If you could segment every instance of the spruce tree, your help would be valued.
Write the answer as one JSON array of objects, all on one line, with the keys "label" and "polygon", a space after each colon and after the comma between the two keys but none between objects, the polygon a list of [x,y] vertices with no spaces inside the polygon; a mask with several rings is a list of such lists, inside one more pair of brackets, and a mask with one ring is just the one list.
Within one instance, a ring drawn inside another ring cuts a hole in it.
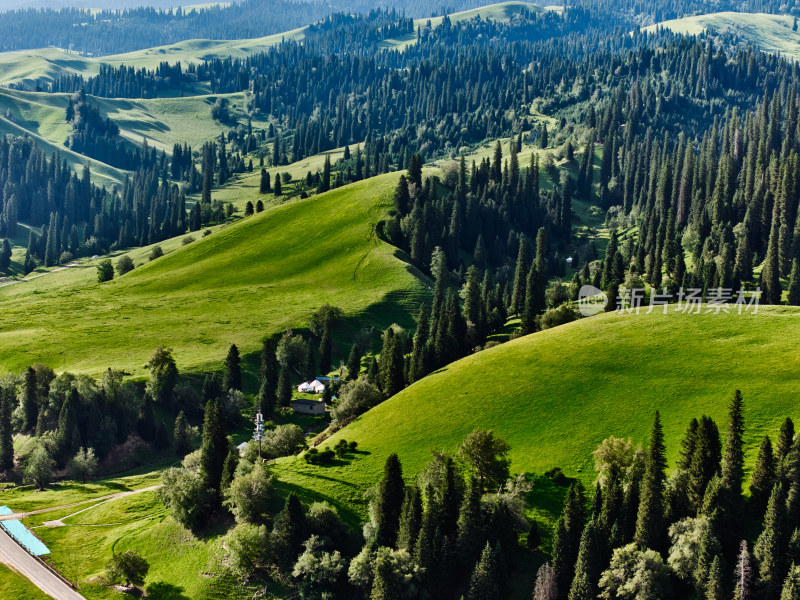
[{"label": "spruce tree", "polygon": [[650,441],[647,452],[645,467],[645,474],[643,480],[634,541],[642,547],[648,548],[658,551],[663,551],[666,544],[665,540],[666,528],[664,521],[664,490],[666,461],[663,432],[660,420],[660,414],[656,410]]},{"label": "spruce tree", "polygon": [[10,389],[5,389],[0,386],[0,471],[6,471],[14,467],[13,427],[12,422],[13,397]]},{"label": "spruce tree", "polygon": [[146,394],[140,418],[137,427],[140,437],[147,442],[153,442],[155,439],[157,431],[157,425],[155,417],[153,402],[150,395]]},{"label": "spruce tree", "polygon": [[405,384],[404,377],[404,359],[400,341],[394,333],[393,328],[389,327],[384,336],[384,343],[380,358],[380,368],[379,375],[380,387],[386,397],[390,397],[402,390]]},{"label": "spruce tree", "polygon": [[478,552],[485,538],[481,509],[481,491],[479,483],[474,477],[470,477],[467,483],[467,487],[460,508],[457,526],[456,547],[457,559],[463,570],[470,565],[474,564],[478,558]]},{"label": "spruce tree", "polygon": [[375,511],[376,519],[373,543],[377,546],[395,547],[397,540],[398,529],[405,491],[405,486],[402,475],[402,468],[397,454],[390,454],[385,464],[383,476],[378,485]]},{"label": "spruce tree", "polygon": [[530,266],[528,252],[528,246],[526,238],[523,236],[520,240],[516,265],[513,291],[510,308],[511,314],[519,315],[524,307],[527,277]]},{"label": "spruce tree", "polygon": [[725,592],[724,574],[723,572],[721,556],[719,554],[714,557],[709,570],[708,580],[705,587],[705,596],[706,600],[727,600],[728,598]]},{"label": "spruce tree", "polygon": [[762,441],[753,471],[751,476],[750,491],[750,508],[753,515],[759,518],[764,512],[775,481],[776,465],[771,442],[769,436],[765,436]]},{"label": "spruce tree", "polygon": [[752,558],[746,541],[742,540],[740,544],[740,548],[734,572],[734,600],[753,600],[754,596],[752,580],[753,580],[753,573]]},{"label": "spruce tree", "polygon": [[278,380],[277,400],[278,404],[281,408],[286,408],[290,406],[292,399],[292,393],[291,380],[288,368],[281,368]]},{"label": "spruce tree", "polygon": [[538,569],[533,596],[533,600],[558,600],[558,590],[555,575],[550,563],[545,563]]},{"label": "spruce tree", "polygon": [[597,584],[604,566],[605,548],[602,537],[603,533],[594,520],[588,522],[582,534],[575,570],[575,574],[569,591],[568,600],[594,600],[598,594]]},{"label": "spruce tree", "polygon": [[779,463],[785,460],[789,454],[794,442],[795,430],[793,422],[791,418],[787,417],[782,424],[776,448],[776,459]]},{"label": "spruce tree", "polygon": [[776,483],[772,490],[764,520],[764,528],[756,543],[754,550],[755,557],[758,561],[758,569],[757,586],[763,600],[778,600],[785,573],[785,566],[784,562],[787,550],[785,525],[786,499],[781,483]]},{"label": "spruce tree", "polygon": [[36,425],[38,416],[39,406],[37,391],[37,380],[35,371],[32,367],[28,367],[25,371],[21,403],[23,420],[22,425],[22,430],[26,431],[30,430]]},{"label": "spruce tree", "polygon": [[174,431],[173,436],[176,455],[181,459],[192,450],[192,441],[191,428],[187,420],[183,411],[180,411],[175,421]]},{"label": "spruce tree", "polygon": [[766,255],[761,273],[761,288],[763,301],[767,304],[780,304],[782,291],[780,279],[778,252],[779,220],[778,204],[776,203],[772,218],[772,225]]},{"label": "spruce tree", "polygon": [[241,391],[242,385],[241,361],[238,349],[235,344],[231,344],[226,359],[226,367],[223,386],[225,392],[232,390],[237,390]]},{"label": "spruce tree", "polygon": [[[784,582],[781,593],[780,600],[800,600],[800,566],[792,565]],[[797,20],[795,17],[795,29]]]},{"label": "spruce tree", "polygon": [[498,570],[497,557],[495,549],[487,542],[482,551],[481,556],[475,567],[471,577],[466,600],[499,600],[501,596],[500,582]]},{"label": "spruce tree", "polygon": [[224,496],[235,476],[235,473],[239,463],[239,451],[232,445],[230,445],[227,455],[223,464],[220,486],[220,493]]},{"label": "spruce tree", "polygon": [[361,355],[357,344],[353,344],[348,357],[347,366],[347,380],[353,380],[357,379],[361,368]]},{"label": "spruce tree", "polygon": [[566,497],[562,514],[557,523],[553,541],[552,564],[558,588],[565,598],[575,573],[575,565],[578,555],[580,540],[586,519],[585,514],[583,490],[583,486],[579,483],[571,485]]},{"label": "spruce tree", "polygon": [[319,365],[321,374],[326,375],[330,372],[332,360],[332,324],[330,318],[325,318],[323,326],[323,334],[321,339],[319,348],[320,356],[320,360]]},{"label": "spruce tree", "polygon": [[744,477],[744,464],[743,435],[744,431],[743,402],[740,390],[736,390],[729,406],[729,420],[725,448],[721,463],[721,481],[723,488],[723,518],[721,537],[724,545],[732,550],[732,545],[736,543],[735,532],[742,520],[743,499],[742,494],[742,484]]},{"label": "spruce tree", "polygon": [[219,401],[211,400],[206,404],[202,437],[200,464],[200,471],[206,487],[216,492],[218,503],[224,464],[229,452],[229,443],[226,435],[224,415]]},{"label": "spruce tree", "polygon": [[260,190],[259,188],[260,194],[265,194],[271,191],[270,176],[266,169],[261,168]]},{"label": "spruce tree", "polygon": [[800,306],[800,265],[795,257],[792,261],[791,273],[789,278],[788,297],[788,305]]},{"label": "spruce tree", "polygon": [[302,550],[303,542],[308,538],[308,524],[299,499],[292,491],[287,498],[283,508],[275,518],[271,539],[271,549],[276,563],[284,569],[290,568],[296,561]]},{"label": "spruce tree", "polygon": [[413,557],[416,542],[422,525],[423,509],[421,494],[418,486],[413,486],[406,489],[402,507],[398,531],[397,548],[407,550]]}]

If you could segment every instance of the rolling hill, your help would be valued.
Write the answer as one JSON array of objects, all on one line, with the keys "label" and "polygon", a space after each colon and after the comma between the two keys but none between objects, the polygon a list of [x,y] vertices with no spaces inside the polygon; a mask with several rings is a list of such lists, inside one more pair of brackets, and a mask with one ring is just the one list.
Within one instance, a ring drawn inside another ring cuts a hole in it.
[{"label": "rolling hill", "polygon": [[[174,143],[187,143],[197,150],[207,140],[214,138],[238,124],[246,124],[247,116],[244,110],[244,94],[222,94],[229,102],[230,121],[224,124],[210,118],[211,107],[219,95],[176,98],[142,99],[113,99],[90,97],[90,102],[98,106],[103,117],[111,118],[119,127],[121,137],[131,143],[140,146],[144,138],[150,146],[171,153]],[[7,127],[12,133],[12,126],[16,124],[17,136],[20,128],[53,145],[63,152],[69,151],[62,145],[71,132],[71,126],[65,122],[65,111],[70,95],[0,89],[0,115],[12,115]],[[124,171],[110,167],[109,177],[115,177],[121,181],[124,176]],[[264,128],[269,124],[256,115],[253,121],[254,128]]]},{"label": "rolling hill", "polygon": [[767,52],[780,54],[795,59],[800,59],[800,32],[793,30],[794,19],[790,16],[761,13],[721,12],[691,16],[662,22],[645,28],[645,30],[652,31],[661,26],[679,34],[698,35],[706,31],[717,33],[732,33],[739,37],[743,42],[752,44]]},{"label": "rolling hill", "polygon": [[[50,48],[0,53],[0,85],[18,84],[33,89],[37,83],[50,83],[64,75],[81,75],[88,77],[98,74],[103,64],[115,67],[123,65],[151,69],[166,61],[172,64],[180,62],[184,65],[195,64],[215,58],[244,58],[267,50],[285,40],[301,41],[306,38],[308,27],[303,27],[290,31],[259,38],[238,40],[217,40],[197,39],[121,54],[98,57],[86,57],[57,48]],[[507,20],[522,11],[539,11],[544,9],[530,3],[513,0],[449,15],[452,21],[460,21],[479,17],[488,19]],[[400,38],[385,40],[384,45],[388,48],[402,48],[416,41],[416,33]],[[415,29],[430,22],[435,27],[441,22],[442,16],[430,19],[415,19]]]},{"label": "rolling hill", "polygon": [[330,447],[341,439],[357,442],[362,455],[329,467],[311,466],[299,459],[284,459],[275,466],[277,478],[344,504],[365,508],[362,492],[378,480],[387,455],[397,452],[407,475],[415,475],[428,462],[432,448],[454,452],[463,438],[475,428],[492,429],[511,444],[512,472],[542,472],[555,466],[589,484],[595,480],[591,452],[609,435],[633,438],[638,444],[647,442],[655,410],[661,411],[670,465],[677,459],[680,440],[692,416],[712,415],[724,429],[728,402],[735,389],[741,389],[745,402],[747,462],[753,464],[761,435],[775,434],[785,416],[796,416],[797,391],[800,384],[800,360],[795,341],[800,332],[800,309],[785,307],[760,307],[757,314],[657,314],[623,315],[607,313],[527,336],[465,358],[421,380],[351,423],[324,443]]},{"label": "rolling hill", "polygon": [[57,48],[48,48],[0,53],[0,85],[21,84],[33,89],[37,82],[50,83],[64,75],[82,75],[87,78],[98,74],[103,64],[115,67],[123,65],[138,68],[154,69],[162,62],[192,64],[215,58],[242,58],[265,51],[284,40],[293,39],[300,42],[305,36],[306,27],[287,32],[254,39],[234,40],[208,40],[198,39],[121,54],[98,57],[87,57]]},{"label": "rolling hill", "polygon": [[307,324],[308,315],[325,303],[341,306],[349,317],[358,317],[359,327],[368,324],[385,327],[395,321],[408,324],[419,303],[428,293],[428,286],[421,276],[398,257],[396,249],[376,238],[374,226],[387,213],[398,174],[390,174],[344,187],[306,200],[291,201],[242,220],[205,237],[194,234],[199,239],[155,261],[147,263],[142,249],[130,252],[139,266],[133,272],[102,285],[96,283],[95,260],[31,282],[0,288],[3,327],[0,336],[0,362],[6,370],[17,371],[33,362],[43,362],[55,369],[97,374],[109,367],[123,368],[136,375],[141,373],[149,356],[158,345],[172,346],[180,369],[190,371],[218,365],[233,342],[245,353],[256,352],[264,336]]}]

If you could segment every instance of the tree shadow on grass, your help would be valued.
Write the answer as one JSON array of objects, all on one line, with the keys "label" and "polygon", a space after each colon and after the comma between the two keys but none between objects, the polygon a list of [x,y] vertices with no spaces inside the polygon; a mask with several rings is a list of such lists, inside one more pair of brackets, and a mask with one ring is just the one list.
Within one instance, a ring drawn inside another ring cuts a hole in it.
[{"label": "tree shadow on grass", "polygon": [[184,594],[184,588],[163,582],[155,582],[146,587],[147,597],[153,600],[191,600],[188,596]]}]

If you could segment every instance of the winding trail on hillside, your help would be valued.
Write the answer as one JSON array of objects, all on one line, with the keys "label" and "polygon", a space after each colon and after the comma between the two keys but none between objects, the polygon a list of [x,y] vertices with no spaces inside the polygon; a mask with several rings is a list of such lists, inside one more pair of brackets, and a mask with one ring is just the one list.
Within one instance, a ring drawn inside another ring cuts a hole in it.
[{"label": "winding trail on hillside", "polygon": [[[22,548],[4,529],[0,527],[0,562],[6,565],[27,579],[46,594],[57,600],[86,600],[84,596],[71,587],[55,570],[46,566],[42,560],[35,557]],[[35,515],[90,504],[92,505],[68,516],[72,516],[111,501],[147,491],[155,491],[161,485],[155,485],[149,487],[121,492],[77,503],[0,516],[0,520],[23,519]],[[63,526],[62,520],[68,517],[63,517],[57,520],[44,523],[49,526]]]},{"label": "winding trail on hillside", "polygon": [[16,284],[33,280],[42,277],[70,268],[78,266],[81,263],[77,262],[73,262],[68,264],[46,272],[31,276],[26,277],[18,280],[0,281],[0,288],[5,287]]}]

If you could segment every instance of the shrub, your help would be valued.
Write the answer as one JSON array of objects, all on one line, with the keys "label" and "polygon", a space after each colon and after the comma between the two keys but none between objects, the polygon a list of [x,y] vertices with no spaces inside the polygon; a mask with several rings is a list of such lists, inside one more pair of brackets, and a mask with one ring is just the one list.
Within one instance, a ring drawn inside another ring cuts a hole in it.
[{"label": "shrub", "polygon": [[302,430],[298,425],[291,424],[277,426],[274,430],[266,432],[263,444],[266,452],[274,457],[287,456],[295,453],[305,440],[305,436]]},{"label": "shrub", "polygon": [[182,239],[182,245],[186,246],[190,244],[195,241],[194,237],[190,235],[188,235]]},{"label": "shrub", "polygon": [[123,582],[127,585],[135,585],[139,586],[143,585],[146,576],[149,570],[149,563],[140,555],[134,551],[130,550],[119,554],[115,554],[109,561],[106,566],[106,580],[110,583],[118,583]]},{"label": "shrub", "polygon": [[360,380],[356,380],[347,383],[342,389],[338,403],[331,411],[332,417],[335,424],[339,424],[349,418],[352,418],[362,414],[382,401],[383,398],[381,392],[372,384]]},{"label": "shrub", "polygon": [[114,275],[114,269],[112,263],[110,259],[103,259],[97,266],[97,278],[99,283],[107,282],[113,279]]},{"label": "shrub", "polygon": [[118,261],[116,267],[117,275],[121,276],[133,270],[134,270],[135,266],[132,259],[127,255],[123,255]]},{"label": "shrub", "polygon": [[209,235],[211,235],[212,231],[209,229],[205,229],[203,233],[203,237],[205,237]]},{"label": "shrub", "polygon": [[156,245],[158,246],[153,247],[149,256],[149,260],[152,261],[163,256],[163,251],[160,245]]},{"label": "shrub", "polygon": [[562,325],[574,321],[578,319],[578,313],[568,305],[564,304],[557,308],[549,309],[540,317],[540,329],[543,330]]},{"label": "shrub", "polygon": [[68,251],[64,251],[60,256],[59,259],[59,263],[62,264],[66,264],[70,263],[73,259],[74,258],[72,253]]}]

